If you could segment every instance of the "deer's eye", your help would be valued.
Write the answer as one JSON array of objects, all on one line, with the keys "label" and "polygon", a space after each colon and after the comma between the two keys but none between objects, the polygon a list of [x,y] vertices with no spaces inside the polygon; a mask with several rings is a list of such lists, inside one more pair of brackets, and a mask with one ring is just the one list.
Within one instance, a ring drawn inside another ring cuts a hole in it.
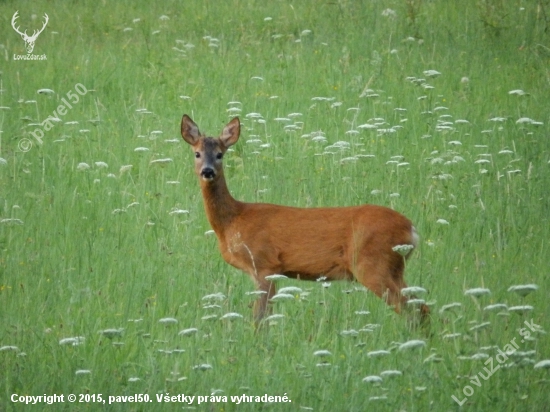
[{"label": "deer's eye", "polygon": [[220,160],[223,158],[223,152],[222,154],[221,152],[217,154],[216,157],[219,161]]},{"label": "deer's eye", "polygon": [[195,156],[196,158],[200,158],[201,156],[199,152],[195,152]]}]

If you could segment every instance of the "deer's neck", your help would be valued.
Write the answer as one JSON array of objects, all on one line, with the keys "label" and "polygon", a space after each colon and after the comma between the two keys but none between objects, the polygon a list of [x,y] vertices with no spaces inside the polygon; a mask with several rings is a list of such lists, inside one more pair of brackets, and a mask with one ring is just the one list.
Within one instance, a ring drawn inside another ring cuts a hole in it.
[{"label": "deer's neck", "polygon": [[242,203],[234,199],[229,192],[224,176],[222,174],[219,178],[212,182],[200,181],[201,187],[207,217],[213,229],[218,236],[223,234],[225,230],[231,222],[239,213],[242,207]]}]

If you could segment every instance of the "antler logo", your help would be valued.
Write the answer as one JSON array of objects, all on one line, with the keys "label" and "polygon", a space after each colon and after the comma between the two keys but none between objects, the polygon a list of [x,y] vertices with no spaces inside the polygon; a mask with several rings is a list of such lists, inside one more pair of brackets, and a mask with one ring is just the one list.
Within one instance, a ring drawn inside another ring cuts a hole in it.
[{"label": "antler logo", "polygon": [[25,46],[28,54],[32,53],[35,45],[35,42],[40,33],[44,30],[49,20],[48,14],[44,14],[44,22],[42,28],[39,30],[34,30],[31,36],[27,35],[27,31],[21,32],[17,26],[16,28],[16,21],[18,17],[18,10],[13,15],[11,23],[13,28],[22,38],[25,42],[26,46]]}]

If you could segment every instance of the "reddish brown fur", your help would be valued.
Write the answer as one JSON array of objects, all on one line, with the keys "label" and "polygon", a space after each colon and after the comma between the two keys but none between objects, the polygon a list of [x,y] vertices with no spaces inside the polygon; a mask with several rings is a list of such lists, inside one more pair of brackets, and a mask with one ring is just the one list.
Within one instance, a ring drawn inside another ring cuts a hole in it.
[{"label": "reddish brown fur", "polygon": [[[237,142],[240,132],[240,124],[238,118],[233,119],[224,129],[220,138],[214,139],[201,135],[196,124],[185,114],[181,123],[182,138],[191,145],[196,157],[195,167],[200,183],[208,219],[217,236],[221,252],[225,261],[249,274],[256,284],[258,289],[266,292],[259,299],[255,307],[255,316],[258,321],[266,314],[268,301],[274,296],[276,289],[273,283],[265,279],[268,275],[281,274],[294,278],[313,280],[323,276],[328,280],[355,279],[379,296],[384,298],[398,313],[407,299],[399,293],[406,285],[403,279],[404,257],[391,249],[397,245],[411,244],[416,247],[417,237],[415,229],[407,218],[391,209],[373,205],[331,208],[299,208],[259,203],[246,203],[235,200],[229,192],[225,181],[221,159],[227,148]],[[430,311],[425,305],[420,308],[424,316]]]}]

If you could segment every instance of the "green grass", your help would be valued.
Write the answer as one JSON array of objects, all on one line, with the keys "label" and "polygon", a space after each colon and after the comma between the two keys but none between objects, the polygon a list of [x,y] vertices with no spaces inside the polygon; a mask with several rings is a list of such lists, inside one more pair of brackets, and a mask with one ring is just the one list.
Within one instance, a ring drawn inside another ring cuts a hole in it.
[{"label": "green grass", "polygon": [[[409,2],[332,1],[270,2],[232,0],[221,2],[194,1],[176,2],[5,2],[1,3],[0,184],[0,410],[42,410],[9,401],[12,395],[64,394],[149,395],[154,402],[110,405],[109,410],[179,409],[186,404],[157,404],[156,394],[208,396],[216,390],[229,401],[194,405],[198,411],[269,410],[365,411],[546,410],[549,369],[534,369],[534,363],[550,358],[549,335],[532,332],[526,341],[526,320],[549,330],[548,277],[550,186],[549,46],[550,3],[521,1]],[[189,149],[181,140],[178,126],[183,113],[190,114],[204,132],[216,136],[233,115],[239,114],[244,126],[241,140],[225,161],[228,184],[236,199],[309,207],[374,203],[391,207],[412,218],[422,237],[421,246],[407,265],[407,283],[427,288],[432,311],[431,330],[413,329],[374,295],[351,283],[280,282],[302,288],[310,294],[274,304],[274,312],[286,315],[268,328],[256,332],[252,320],[253,282],[222,260],[206,219]],[[12,54],[25,54],[24,43],[9,24],[17,9],[21,28],[39,28],[42,14],[49,14],[49,25],[37,39],[34,54],[47,54],[47,61],[15,61]],[[37,142],[31,134],[80,83],[90,90]],[[482,352],[493,358],[515,338],[519,348],[489,379],[473,383],[488,361],[463,359]],[[293,403],[231,403],[231,395],[287,395]],[[492,303],[534,306],[526,314],[482,310]],[[540,289],[524,298],[507,291],[511,285],[536,283]],[[64,402],[54,410],[100,410],[108,405]],[[363,378],[396,369],[403,375],[383,378],[382,384],[363,382]],[[398,351],[399,344],[415,339],[426,341],[424,348]],[[474,287],[490,288],[490,295],[472,299],[463,292]],[[461,408],[450,396],[462,400],[467,384],[474,391]],[[81,345],[60,345],[61,339],[84,336]],[[123,327],[121,336],[106,337],[102,330]],[[348,149],[324,149],[340,140],[351,143]],[[233,321],[218,319],[231,311],[244,317]],[[383,348],[391,354],[375,358],[366,354]],[[439,312],[452,301],[462,303],[461,308]],[[223,293],[220,301],[202,300],[205,295]],[[187,337],[177,333],[188,327],[199,331]],[[149,163],[165,157],[173,161],[164,165]],[[329,350],[329,357],[314,356],[316,350]],[[426,77],[425,70],[438,70],[439,77]],[[52,89],[55,94],[36,94],[42,88]],[[526,117],[542,124],[517,123]],[[491,322],[485,329],[470,329],[484,322]],[[173,317],[177,324],[158,322]],[[261,123],[249,113],[261,113]],[[327,141],[315,141],[322,131]],[[189,213],[169,214],[177,208]],[[194,368],[208,363],[213,369]],[[508,93],[519,88],[525,95]]]}]

